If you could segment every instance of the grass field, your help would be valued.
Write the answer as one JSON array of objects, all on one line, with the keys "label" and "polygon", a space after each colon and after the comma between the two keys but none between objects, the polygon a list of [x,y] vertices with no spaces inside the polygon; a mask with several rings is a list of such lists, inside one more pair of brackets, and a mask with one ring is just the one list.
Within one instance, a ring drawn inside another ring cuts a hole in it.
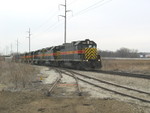
[{"label": "grass field", "polygon": [[103,59],[102,62],[103,66],[102,70],[106,70],[121,71],[128,72],[139,73],[150,74],[150,60],[134,60],[128,59],[130,60],[126,59],[127,60],[115,59],[116,60],[112,59]]},{"label": "grass field", "polygon": [[6,84],[12,87],[17,88],[21,88],[19,87],[25,88],[27,84],[28,85],[31,81],[32,79],[36,74],[35,75],[36,71],[34,67],[30,65],[18,63],[8,62],[0,61],[0,84]]},{"label": "grass field", "polygon": [[[34,78],[36,75],[37,71],[34,66],[26,64],[16,63],[0,61],[0,84],[14,85],[12,86],[16,88],[22,87],[22,88],[26,87],[26,85],[30,84],[30,80],[31,82],[33,77]],[[124,60],[118,59],[120,60],[114,59],[103,59],[102,62],[102,66],[103,64],[102,70],[120,71],[134,73],[140,73],[149,74],[150,76],[150,60]]]}]

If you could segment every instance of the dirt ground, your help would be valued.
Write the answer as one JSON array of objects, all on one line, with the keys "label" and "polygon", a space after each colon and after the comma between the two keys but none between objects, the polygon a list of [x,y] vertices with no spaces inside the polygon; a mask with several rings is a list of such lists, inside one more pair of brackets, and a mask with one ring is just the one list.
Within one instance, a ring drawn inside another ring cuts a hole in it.
[{"label": "dirt ground", "polygon": [[81,96],[80,98],[79,96],[73,97],[54,97],[56,96],[49,97],[45,96],[40,90],[40,92],[38,91],[26,92],[28,91],[22,92],[13,92],[3,91],[5,92],[0,92],[0,113],[143,113],[142,110],[133,105],[122,102],[116,101],[117,100],[93,99],[88,99],[88,97]]},{"label": "dirt ground", "polygon": [[[135,104],[125,102],[114,99],[104,98],[103,99],[97,98],[90,98],[89,93],[85,92],[84,92],[82,96],[78,96],[76,92],[73,91],[68,93],[68,92],[67,88],[62,86],[58,87],[57,88],[49,98],[46,94],[48,88],[49,89],[50,88],[52,84],[43,84],[40,80],[40,75],[44,76],[42,77],[47,77],[47,73],[48,75],[49,73],[45,67],[33,66],[33,67],[37,68],[35,69],[32,69],[33,73],[29,73],[29,75],[34,77],[28,77],[28,80],[25,81],[26,83],[25,87],[22,87],[22,82],[14,82],[12,80],[8,79],[9,81],[6,80],[11,76],[11,74],[3,79],[3,77],[6,73],[10,73],[9,70],[7,72],[7,66],[11,66],[7,64],[7,65],[4,72],[1,67],[1,73],[0,77],[2,82],[0,82],[0,113],[147,113],[149,112],[145,112],[143,108]],[[14,79],[17,80],[25,80],[21,79],[24,74],[21,73],[27,73],[28,69],[24,69],[24,67],[20,73],[22,74],[21,78]],[[10,84],[17,83],[19,87],[15,87],[16,85],[8,85],[9,82],[10,82],[12,81],[12,83]],[[13,70],[11,71],[15,76],[17,72],[14,73]],[[55,74],[51,72],[54,77],[56,75]],[[49,78],[49,80],[52,81],[51,79],[55,77]],[[35,73],[36,70],[40,73]],[[45,83],[49,82],[50,81],[45,81]],[[4,83],[4,79],[6,81],[8,81]],[[19,86],[20,84],[21,86],[20,88]],[[3,65],[5,64],[4,62]],[[19,66],[21,69],[20,65]],[[14,67],[17,68],[19,67]]]}]

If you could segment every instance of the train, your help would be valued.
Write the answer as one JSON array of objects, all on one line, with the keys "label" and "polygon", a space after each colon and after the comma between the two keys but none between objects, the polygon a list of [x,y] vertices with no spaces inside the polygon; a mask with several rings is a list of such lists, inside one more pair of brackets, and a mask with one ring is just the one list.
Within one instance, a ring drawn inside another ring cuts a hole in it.
[{"label": "train", "polygon": [[102,66],[101,56],[98,54],[97,49],[97,45],[94,41],[87,39],[79,41],[74,41],[70,43],[66,43],[62,44],[63,45],[49,47],[34,51],[33,51],[26,53],[21,54],[17,54],[13,56],[13,60],[17,62],[28,63],[38,65],[47,65],[51,66],[64,67],[78,69],[82,69],[86,70],[93,69],[100,69]]}]

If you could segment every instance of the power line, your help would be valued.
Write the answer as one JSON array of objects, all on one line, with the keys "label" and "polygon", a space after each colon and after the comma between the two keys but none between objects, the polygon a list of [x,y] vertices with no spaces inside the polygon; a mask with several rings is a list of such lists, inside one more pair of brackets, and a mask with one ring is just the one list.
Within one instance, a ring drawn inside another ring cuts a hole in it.
[{"label": "power line", "polygon": [[[85,13],[101,6],[102,6],[107,3],[111,2],[113,0],[109,0],[105,2],[105,0],[100,0],[102,1],[99,1],[84,9],[76,13],[74,16],[77,16]],[[60,23],[56,22],[55,23],[48,27],[44,32],[49,31],[51,31],[55,29]],[[66,42],[66,37],[65,39],[66,35],[66,30],[63,32],[65,32],[64,35],[64,42]],[[67,8],[66,8],[65,12],[69,12],[71,10],[67,10]],[[67,5],[61,4],[62,6],[66,6]],[[63,15],[58,15],[64,17],[66,16]],[[70,4],[74,3],[74,1],[70,3]],[[66,29],[66,26],[64,26],[65,28],[63,29]],[[73,17],[69,18],[69,21],[71,18]],[[52,16],[53,17],[55,14]],[[42,34],[43,36],[43,33]],[[35,36],[36,36],[36,35],[35,34]]]},{"label": "power line", "polygon": [[67,5],[69,6],[73,4],[79,0],[75,0],[70,3]]},{"label": "power line", "polygon": [[60,23],[56,22],[50,26],[46,29],[44,30],[43,33],[39,33],[35,35],[33,35],[34,37],[43,35],[45,33],[44,32],[51,31],[51,29],[52,29],[58,25]]},{"label": "power line", "polygon": [[106,0],[103,0],[99,1],[84,9],[76,13],[74,16],[77,16],[85,13],[99,7],[102,6],[107,3],[112,1],[113,0],[104,1]]},{"label": "power line", "polygon": [[103,2],[104,1],[106,0],[102,0],[100,1],[99,1],[88,7],[76,13],[75,15],[79,15],[84,12],[90,9],[90,8],[95,6]]},{"label": "power line", "polygon": [[[43,23],[37,28],[39,29],[45,24],[58,14],[58,12],[57,10],[54,14]],[[50,31],[54,29],[54,27],[55,29],[57,25],[58,27],[58,22],[56,22],[50,26],[45,30],[44,31],[44,32],[49,30],[50,28]],[[68,4],[68,6],[71,5],[77,1],[78,0],[76,0],[72,1],[72,2]],[[38,35],[34,35],[34,37],[36,36]]]},{"label": "power line", "polygon": [[[36,30],[36,31],[40,29],[45,25],[48,25],[47,23],[55,17],[58,13],[58,11],[56,11],[52,16],[40,25]],[[34,37],[39,35],[39,33],[35,33]],[[53,27],[53,23],[50,27],[49,25],[48,28],[47,29],[51,27],[52,25]],[[35,31],[34,30],[34,32],[35,32]]]},{"label": "power line", "polygon": [[61,23],[55,22],[54,24],[45,30],[45,32],[48,31],[50,31],[54,29],[55,27],[56,29],[56,25],[57,26]]},{"label": "power line", "polygon": [[113,0],[109,0],[104,2],[103,3],[98,5],[98,6],[93,7],[89,10],[92,10],[104,5],[112,1]]},{"label": "power line", "polygon": [[51,20],[57,15],[59,11],[57,11],[45,21],[40,25],[39,26],[37,29],[38,30],[39,29],[46,24]]}]

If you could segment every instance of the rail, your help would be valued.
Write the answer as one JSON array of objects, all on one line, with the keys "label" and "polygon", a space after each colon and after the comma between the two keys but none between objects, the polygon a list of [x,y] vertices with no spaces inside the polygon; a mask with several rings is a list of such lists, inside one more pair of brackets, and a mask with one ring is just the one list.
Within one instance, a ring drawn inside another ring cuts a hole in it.
[{"label": "rail", "polygon": [[101,86],[96,84],[97,83],[92,82],[92,83],[87,80],[84,79],[86,78],[96,80],[96,81],[111,85],[112,85],[126,89],[128,89],[130,92],[131,90],[136,92],[141,93],[148,95],[150,95],[150,93],[148,92],[142,91],[135,89],[134,89],[127,87],[119,85],[105,81],[101,80],[91,77],[85,75],[75,72],[74,72],[70,70],[68,70],[68,71],[73,73],[79,76],[85,77],[83,79],[79,77],[77,77],[77,79],[84,82],[94,86],[102,89],[108,91],[113,92],[113,93],[128,97],[138,100],[142,101],[143,102],[150,103],[150,100],[144,99],[134,96],[127,94],[114,90]]},{"label": "rail", "polygon": [[48,90],[47,95],[47,96],[51,96],[52,91],[56,88],[57,85],[60,81],[62,77],[62,73],[57,69],[56,70],[59,74],[59,76],[53,84],[52,87]]},{"label": "rail", "polygon": [[[71,72],[70,71],[71,75],[61,70],[61,73],[63,73],[72,77],[76,80],[78,91],[78,95],[81,96],[82,96],[81,88],[79,84],[78,79],[75,75],[75,74]],[[68,72],[69,72],[69,71],[68,70]]]}]

